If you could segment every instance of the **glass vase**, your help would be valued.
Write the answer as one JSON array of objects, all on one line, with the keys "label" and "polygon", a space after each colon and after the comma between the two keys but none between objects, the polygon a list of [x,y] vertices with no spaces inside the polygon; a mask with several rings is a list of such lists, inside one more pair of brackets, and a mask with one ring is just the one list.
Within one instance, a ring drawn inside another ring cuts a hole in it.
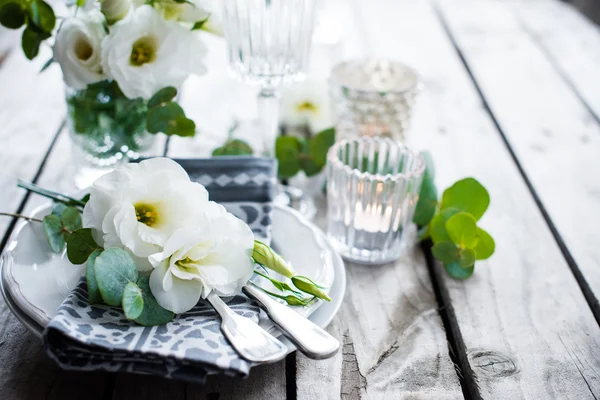
[{"label": "glass vase", "polygon": [[77,173],[98,176],[114,168],[121,163],[125,163],[138,158],[152,149],[156,140],[156,135],[151,134],[146,131],[147,102],[142,99],[129,99],[121,92],[116,83],[109,80],[88,85],[87,89],[77,90],[68,87],[66,91],[67,113],[67,124],[73,145],[73,154],[78,169]]}]

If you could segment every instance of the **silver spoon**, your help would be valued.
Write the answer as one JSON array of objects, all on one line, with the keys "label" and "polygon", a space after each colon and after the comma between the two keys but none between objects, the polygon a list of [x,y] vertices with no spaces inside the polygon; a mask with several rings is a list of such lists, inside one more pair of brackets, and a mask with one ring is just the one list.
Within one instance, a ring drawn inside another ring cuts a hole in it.
[{"label": "silver spoon", "polygon": [[282,360],[287,354],[288,350],[287,346],[267,332],[252,320],[237,314],[215,293],[211,292],[207,298],[208,301],[221,318],[221,330],[224,335],[232,346],[242,358],[252,362],[268,363]]},{"label": "silver spoon", "polygon": [[296,312],[292,309],[278,302],[252,284],[247,284],[242,289],[243,293],[257,301],[259,305],[267,314],[273,322],[289,340],[293,342],[300,351],[308,357],[314,359],[323,359],[331,357],[338,351],[340,345],[338,340],[311,321]]}]

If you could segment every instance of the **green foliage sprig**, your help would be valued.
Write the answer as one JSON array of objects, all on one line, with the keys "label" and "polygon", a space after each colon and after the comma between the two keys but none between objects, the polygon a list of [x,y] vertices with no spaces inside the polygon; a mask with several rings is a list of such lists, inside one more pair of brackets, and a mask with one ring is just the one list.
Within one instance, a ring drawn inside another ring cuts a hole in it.
[{"label": "green foliage sprig", "polygon": [[56,18],[51,6],[42,0],[0,0],[0,24],[9,29],[18,29],[25,25],[22,36],[22,48],[25,55],[30,60],[34,58],[38,55],[40,46],[42,42],[50,37],[56,23]]},{"label": "green foliage sprig", "polygon": [[490,196],[486,189],[475,178],[466,178],[458,181],[443,192],[441,201],[439,201],[434,179],[435,172],[430,153],[422,153],[427,164],[413,221],[421,228],[420,232],[422,239],[430,238],[433,242],[432,253],[434,257],[443,263],[446,270],[450,276],[456,279],[466,279],[473,274],[476,260],[483,260],[491,257],[495,250],[495,242],[489,233],[477,226],[477,222],[484,214],[490,204]]}]

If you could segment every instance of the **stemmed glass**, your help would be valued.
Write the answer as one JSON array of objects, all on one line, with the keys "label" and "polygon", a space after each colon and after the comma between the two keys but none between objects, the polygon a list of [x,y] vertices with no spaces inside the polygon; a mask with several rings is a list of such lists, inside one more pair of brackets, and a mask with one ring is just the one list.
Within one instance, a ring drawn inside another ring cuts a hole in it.
[{"label": "stemmed glass", "polygon": [[307,67],[313,29],[317,0],[223,0],[223,22],[225,35],[228,45],[230,69],[240,80],[250,84],[259,85],[261,89],[258,98],[259,117],[263,131],[263,153],[267,156],[275,156],[275,142],[278,131],[279,109],[279,89],[282,84],[298,81],[304,79]]}]

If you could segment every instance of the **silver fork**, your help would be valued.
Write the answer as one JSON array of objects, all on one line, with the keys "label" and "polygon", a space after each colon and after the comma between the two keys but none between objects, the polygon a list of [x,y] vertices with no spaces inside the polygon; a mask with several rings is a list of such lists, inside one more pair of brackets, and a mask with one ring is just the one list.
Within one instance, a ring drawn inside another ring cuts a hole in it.
[{"label": "silver fork", "polygon": [[213,308],[221,317],[221,330],[232,346],[242,358],[252,362],[260,362],[264,363],[275,362],[283,359],[287,354],[288,348],[280,341],[272,336],[252,320],[237,314],[216,294],[212,292],[208,295],[207,299]]}]

